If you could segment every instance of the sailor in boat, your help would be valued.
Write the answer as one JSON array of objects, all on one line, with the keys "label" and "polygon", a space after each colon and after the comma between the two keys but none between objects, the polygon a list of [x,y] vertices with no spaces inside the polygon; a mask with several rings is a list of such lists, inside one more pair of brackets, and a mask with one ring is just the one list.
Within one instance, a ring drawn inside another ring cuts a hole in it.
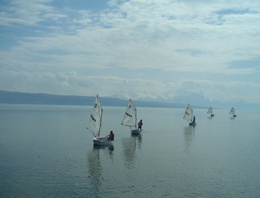
[{"label": "sailor in boat", "polygon": [[192,123],[195,123],[195,119],[196,119],[194,115]]},{"label": "sailor in boat", "polygon": [[110,135],[109,133],[107,140],[109,141],[113,141],[114,139],[114,135],[113,131],[110,131]]},{"label": "sailor in boat", "polygon": [[142,130],[142,126],[143,124],[141,119],[138,124],[138,130]]}]

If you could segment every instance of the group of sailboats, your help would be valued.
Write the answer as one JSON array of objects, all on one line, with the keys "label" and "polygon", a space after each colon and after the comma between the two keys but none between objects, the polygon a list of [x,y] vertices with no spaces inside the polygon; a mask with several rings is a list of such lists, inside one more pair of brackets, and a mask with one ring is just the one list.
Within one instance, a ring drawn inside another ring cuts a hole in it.
[{"label": "group of sailboats", "polygon": [[[232,117],[236,117],[236,115],[234,107],[232,107],[229,113]],[[211,108],[210,106],[207,112],[209,114],[210,114],[211,117],[214,117],[212,106]]]},{"label": "group of sailboats", "polygon": [[[110,135],[103,137],[100,136],[102,122],[103,110],[100,103],[98,96],[97,95],[91,114],[88,126],[88,130],[92,133],[94,137],[93,140],[94,145],[101,145],[103,146],[112,145],[113,140],[114,140],[113,136],[113,132],[111,131]],[[132,135],[133,134],[140,134],[142,130],[142,119],[138,124],[138,128],[137,125],[137,111],[135,106],[131,99],[130,99],[126,107],[126,108],[121,125],[128,126],[130,127]],[[188,121],[190,127],[191,126],[196,126],[195,117],[193,114],[193,110],[190,104],[188,104],[185,111],[183,118],[184,119]],[[229,113],[230,114],[231,114],[233,118],[236,117],[235,111],[236,110],[232,107]],[[212,117],[214,116],[212,107],[209,107],[208,111],[206,112]],[[112,139],[111,136],[111,132],[112,134]]]},{"label": "group of sailboats", "polygon": [[[196,126],[196,124],[195,119],[196,119],[194,115],[193,114],[193,110],[190,104],[188,104],[185,111],[183,118],[184,119],[188,121],[190,127],[191,126]],[[212,107],[209,107],[208,111],[206,112],[212,117],[214,116]]]},{"label": "group of sailboats", "polygon": [[[233,118],[237,116],[236,115],[234,107],[232,107],[229,113]],[[210,106],[207,112],[209,114],[210,114],[211,117],[214,117],[212,106],[211,108]]]},{"label": "group of sailboats", "polygon": [[[111,138],[111,133],[113,134],[112,130],[109,135],[105,137],[101,137],[100,135],[102,122],[103,110],[98,96],[97,95],[91,114],[89,122],[87,129],[92,133],[94,137],[93,140],[94,145],[104,146],[108,146],[112,145],[114,138]],[[142,123],[142,119],[138,124],[138,129],[137,126],[137,111],[134,104],[131,99],[130,99],[125,111],[125,113],[121,124],[130,127],[132,135],[133,134],[140,134],[142,130],[141,127]]]},{"label": "group of sailboats", "polygon": [[[190,104],[188,104],[184,114],[183,119],[187,120],[189,122],[189,126],[195,126],[196,124],[195,120],[195,116],[193,114],[193,110]],[[235,109],[232,107],[229,113],[234,119],[236,116]],[[210,117],[214,117],[213,108],[211,107],[210,106],[207,112],[209,115],[210,113]]]}]

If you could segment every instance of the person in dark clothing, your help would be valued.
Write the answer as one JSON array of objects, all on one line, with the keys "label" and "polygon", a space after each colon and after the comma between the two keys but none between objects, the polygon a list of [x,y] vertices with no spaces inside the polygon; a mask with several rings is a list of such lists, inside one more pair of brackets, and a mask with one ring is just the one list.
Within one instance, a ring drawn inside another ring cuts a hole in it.
[{"label": "person in dark clothing", "polygon": [[142,130],[142,126],[143,124],[141,119],[138,124],[138,130]]},{"label": "person in dark clothing", "polygon": [[110,133],[108,139],[109,141],[113,141],[114,139],[114,135],[113,131],[110,131]]},{"label": "person in dark clothing", "polygon": [[195,119],[196,119],[194,115],[192,123],[195,123]]}]

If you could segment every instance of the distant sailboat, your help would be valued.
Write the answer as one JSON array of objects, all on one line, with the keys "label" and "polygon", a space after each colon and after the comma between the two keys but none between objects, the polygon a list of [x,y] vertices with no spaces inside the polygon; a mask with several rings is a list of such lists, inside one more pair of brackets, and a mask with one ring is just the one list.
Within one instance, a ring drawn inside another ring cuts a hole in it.
[{"label": "distant sailboat", "polygon": [[195,120],[195,116],[193,116],[193,110],[190,105],[191,104],[188,104],[184,114],[183,119],[187,120],[189,122],[189,126],[195,126],[196,124]]},{"label": "distant sailboat", "polygon": [[97,96],[95,101],[94,106],[92,110],[88,126],[87,130],[88,129],[94,136],[93,141],[94,145],[106,146],[107,145],[112,145],[112,141],[114,140],[109,140],[108,137],[100,137],[101,126],[102,122],[103,110],[100,103],[98,96]]},{"label": "distant sailboat", "polygon": [[231,114],[233,118],[236,117],[235,111],[236,110],[232,107],[229,113],[230,114]]},{"label": "distant sailboat", "polygon": [[[140,134],[142,130],[137,129],[137,111],[134,104],[133,103],[131,99],[130,99],[127,106],[126,107],[125,113],[123,117],[123,119],[121,125],[129,126],[131,129],[131,133],[134,134]],[[132,129],[133,128],[135,129]]]},{"label": "distant sailboat", "polygon": [[212,107],[209,107],[208,112],[207,110],[208,115],[209,113],[212,118],[214,116]]}]

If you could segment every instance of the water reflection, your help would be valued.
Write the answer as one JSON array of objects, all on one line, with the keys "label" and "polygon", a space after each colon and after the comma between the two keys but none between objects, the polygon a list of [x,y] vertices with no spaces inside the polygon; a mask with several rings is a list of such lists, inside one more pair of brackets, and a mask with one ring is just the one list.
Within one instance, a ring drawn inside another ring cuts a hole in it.
[{"label": "water reflection", "polygon": [[109,146],[103,146],[97,145],[93,145],[93,150],[102,150],[105,154],[105,155],[110,157],[112,159],[114,155],[114,151],[113,153],[114,149],[114,146],[113,145]]},{"label": "water reflection", "polygon": [[128,168],[134,167],[135,163],[136,155],[136,149],[141,149],[142,141],[142,136],[141,134],[137,135],[133,135],[133,134],[128,138],[126,138],[122,139],[122,143],[123,149],[122,151],[125,164],[127,167]]},{"label": "water reflection", "polygon": [[114,147],[112,146],[108,147],[100,146],[93,145],[93,150],[89,151],[88,155],[87,156],[87,166],[89,170],[89,176],[93,185],[95,193],[96,192],[98,192],[100,187],[101,187],[103,179],[102,176],[102,171],[103,169],[101,165],[100,156],[100,152],[101,150],[104,151],[105,155],[109,155],[110,159],[113,159],[113,155]]},{"label": "water reflection", "polygon": [[137,148],[140,149],[141,149],[142,141],[142,134],[131,134],[131,138],[132,137],[136,140],[137,144]]},{"label": "water reflection", "polygon": [[195,127],[191,126],[186,126],[188,127],[184,127],[184,152],[186,153],[190,153],[193,139],[194,139],[195,133]]}]

